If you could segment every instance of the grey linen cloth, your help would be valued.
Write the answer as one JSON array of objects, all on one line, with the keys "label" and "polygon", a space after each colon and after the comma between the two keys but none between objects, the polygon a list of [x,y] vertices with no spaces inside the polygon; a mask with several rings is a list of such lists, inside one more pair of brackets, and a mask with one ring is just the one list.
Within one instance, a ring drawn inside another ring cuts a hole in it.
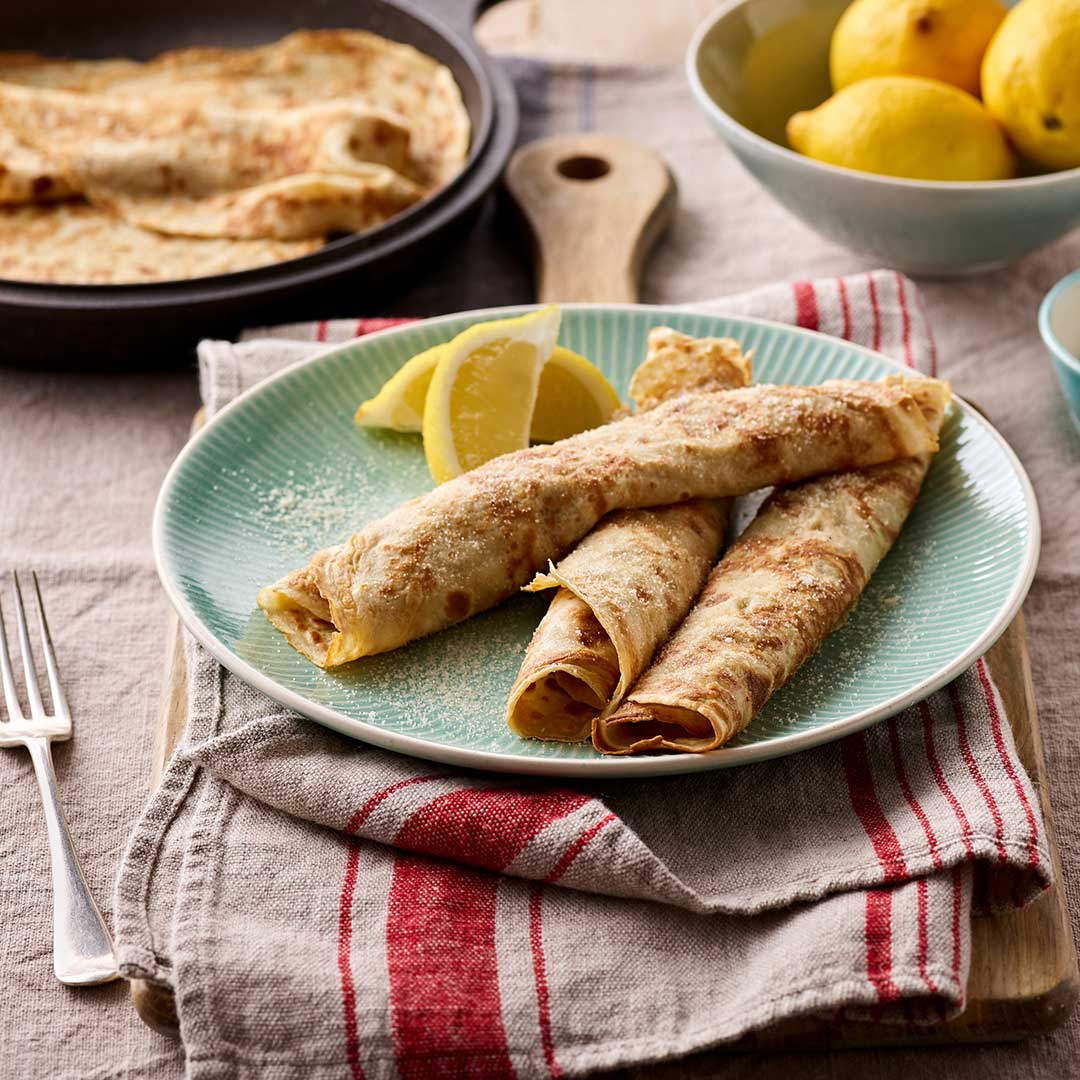
[{"label": "grey linen cloth", "polygon": [[[833,745],[761,765],[687,778],[555,787],[433,765],[357,744],[286,712],[227,672],[188,639],[190,719],[184,742],[135,831],[119,877],[114,910],[123,973],[164,983],[175,990],[189,1076],[556,1076],[677,1057],[793,1016],[862,1016],[918,1023],[963,1009],[973,911],[1023,904],[1048,885],[1051,871],[1037,799],[1016,755],[1000,701],[983,661],[918,707]],[[771,287],[698,308],[762,315],[845,334],[925,371],[937,370],[933,343],[912,282],[890,272]],[[201,350],[203,398],[211,412],[265,375],[334,341],[385,325],[350,320],[266,330],[239,344],[205,343]]]},{"label": "grey linen cloth", "polygon": [[[117,865],[145,798],[159,708],[167,601],[155,577],[149,539],[153,501],[166,469],[186,438],[198,400],[194,370],[158,371],[142,356],[139,370],[126,375],[0,370],[0,566],[40,572],[75,723],[75,739],[54,748],[61,791],[84,869],[108,918]],[[978,402],[1020,456],[1039,494],[1044,531],[1039,569],[1023,611],[1064,866],[1063,883],[1076,924],[1080,847],[1068,825],[1080,812],[1080,743],[1075,734],[1080,695],[1080,445],[1035,326],[1038,301],[1058,278],[1080,265],[1080,231],[1000,272],[960,280],[919,282],[937,337],[942,369],[961,394]],[[644,268],[642,299],[667,304],[743,291],[793,276],[831,278],[869,267],[858,255],[825,241],[786,213],[733,159],[692,100],[682,69],[640,70],[513,62],[523,106],[523,137],[593,128],[644,141],[664,155],[679,182],[679,213]],[[36,784],[26,754],[15,749],[0,756],[0,901],[5,915],[0,947],[0,1077],[176,1080],[185,1070],[180,1045],[153,1032],[137,1019],[123,983],[82,990],[59,987],[52,976],[48,857]],[[763,1054],[708,1053],[633,1072],[633,1079],[826,1080],[852,1076],[897,1080],[932,1074],[946,1080],[1071,1076],[1080,1057],[1080,1012],[1050,1035],[1014,1043]],[[475,230],[433,264],[427,261],[389,302],[362,295],[326,314],[373,312],[425,315],[531,300],[527,260],[514,234],[487,210]]]}]

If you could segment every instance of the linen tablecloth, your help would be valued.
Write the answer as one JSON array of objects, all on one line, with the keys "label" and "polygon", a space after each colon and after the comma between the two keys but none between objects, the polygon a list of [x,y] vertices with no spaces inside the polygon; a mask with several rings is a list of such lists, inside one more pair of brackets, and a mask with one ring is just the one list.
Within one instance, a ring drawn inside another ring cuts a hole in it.
[{"label": "linen tablecloth", "polygon": [[[160,630],[167,611],[151,570],[147,534],[154,492],[169,461],[181,444],[197,401],[193,374],[107,378],[0,372],[0,546],[5,564],[41,569],[77,722],[77,740],[57,753],[60,777],[78,845],[97,896],[107,899],[120,849],[144,795],[162,666]],[[943,366],[960,392],[978,401],[1024,460],[1040,495],[1045,539],[1039,573],[1026,607],[1033,664],[1069,886],[1080,858],[1067,824],[1080,807],[1080,757],[1072,727],[1080,700],[1080,612],[1075,601],[1080,589],[1080,448],[1034,330],[1037,301],[1054,280],[1080,263],[1080,238],[1074,237],[995,275],[948,283],[921,283]],[[779,209],[744,175],[696,114],[679,72],[602,72],[520,65],[530,135],[588,125],[647,140],[668,157],[680,185],[681,212],[647,269],[642,299],[664,303],[735,292],[782,278],[843,274],[862,267],[857,257],[822,241]],[[0,889],[6,912],[0,964],[7,990],[0,1008],[0,1052],[12,1076],[178,1076],[176,1048],[137,1024],[121,987],[82,992],[62,990],[51,981],[47,905],[48,865],[32,773],[22,754],[0,755],[0,811],[12,826],[0,835]],[[728,1059],[707,1054],[669,1069],[667,1075],[815,1077],[854,1074],[888,1078],[933,1070],[943,1076],[1069,1075],[1078,1053],[1076,1019],[1052,1037],[1008,1047],[872,1051],[800,1058]],[[528,275],[502,229],[490,219],[395,308],[401,314],[425,314],[529,299]],[[683,118],[677,126],[665,122],[673,109]]]}]

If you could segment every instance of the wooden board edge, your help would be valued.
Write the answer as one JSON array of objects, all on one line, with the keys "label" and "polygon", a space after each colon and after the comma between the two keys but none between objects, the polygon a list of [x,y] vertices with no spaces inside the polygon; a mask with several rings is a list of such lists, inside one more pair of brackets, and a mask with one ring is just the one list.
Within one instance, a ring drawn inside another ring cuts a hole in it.
[{"label": "wooden board edge", "polygon": [[[164,661],[165,676],[152,752],[149,789],[152,793],[158,787],[167,764],[182,737],[186,718],[187,692],[187,669],[182,628],[177,614],[171,609],[167,616],[166,644]],[[143,980],[129,980],[129,991],[135,1010],[144,1023],[159,1034],[176,1039],[180,1037],[179,1023],[174,994],[169,987]],[[205,408],[200,408],[193,417],[189,437],[194,434],[206,423]]]},{"label": "wooden board edge", "polygon": [[[1050,1022],[1049,1030],[1063,1023],[1080,998],[1080,968],[1065,888],[1065,882],[1052,805],[1049,776],[1047,771],[1029,652],[1026,643],[1026,624],[1021,610],[987,656],[988,667],[1001,696],[1020,758],[1038,795],[1055,884],[1029,908],[1036,909],[1040,904],[1053,913],[1053,927],[1062,964],[1051,983],[1031,995],[1030,1002],[1043,1002]],[[1027,730],[1018,730],[1016,703],[1009,698],[1022,693],[1028,718]],[[1023,917],[1023,911],[1011,917]]]}]

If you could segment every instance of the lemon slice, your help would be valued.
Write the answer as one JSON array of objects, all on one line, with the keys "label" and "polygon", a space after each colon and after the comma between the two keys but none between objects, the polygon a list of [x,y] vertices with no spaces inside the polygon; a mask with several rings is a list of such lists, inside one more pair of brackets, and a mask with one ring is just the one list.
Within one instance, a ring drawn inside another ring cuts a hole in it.
[{"label": "lemon slice", "polygon": [[[557,344],[541,373],[536,404],[531,422],[530,439],[535,442],[552,442],[601,425],[609,420],[621,403],[614,389],[596,366],[578,354]],[[355,422],[361,426],[388,428],[404,432],[421,432],[424,403],[434,370],[444,346],[440,345],[424,351],[411,359],[385,383],[377,395],[361,404],[355,414]]]},{"label": "lemon slice", "polygon": [[442,344],[419,353],[402,366],[383,386],[375,397],[364,402],[357,409],[354,418],[357,425],[392,429],[404,432],[419,432],[422,428],[424,406],[429,385],[437,363],[444,349]]},{"label": "lemon slice", "polygon": [[607,422],[621,403],[615,390],[601,372],[583,356],[557,345],[541,373],[536,404],[532,417],[530,437],[533,442],[553,442],[599,426]]},{"label": "lemon slice", "polygon": [[525,316],[474,325],[443,347],[428,388],[422,427],[424,448],[432,478],[439,484],[502,454],[527,447],[541,371],[553,351],[561,316],[555,305]]}]

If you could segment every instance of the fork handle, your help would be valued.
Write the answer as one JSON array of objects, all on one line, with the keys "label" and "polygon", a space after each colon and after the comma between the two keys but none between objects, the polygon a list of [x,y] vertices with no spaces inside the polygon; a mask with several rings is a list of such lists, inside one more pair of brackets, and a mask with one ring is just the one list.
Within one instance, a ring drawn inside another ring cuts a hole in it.
[{"label": "fork handle", "polygon": [[59,981],[72,985],[102,983],[119,977],[111,936],[93,899],[81,869],[61,807],[49,741],[45,738],[30,738],[27,743],[34,765],[43,803],[50,846],[53,892],[53,946],[54,972]]}]

